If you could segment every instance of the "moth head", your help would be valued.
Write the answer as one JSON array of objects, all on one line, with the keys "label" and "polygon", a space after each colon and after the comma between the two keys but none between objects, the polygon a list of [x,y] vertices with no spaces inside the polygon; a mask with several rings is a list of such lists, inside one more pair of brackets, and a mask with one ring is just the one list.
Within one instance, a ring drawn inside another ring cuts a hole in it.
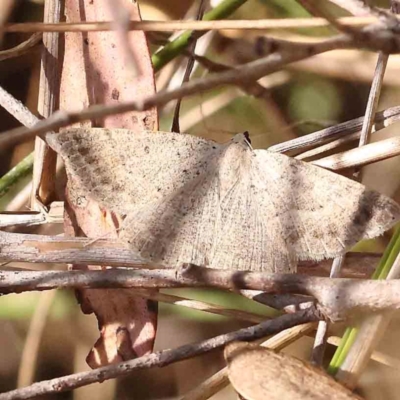
[{"label": "moth head", "polygon": [[244,131],[246,132],[236,134],[231,140],[234,143],[240,144],[251,149],[252,149],[250,136],[249,135],[248,131]]}]

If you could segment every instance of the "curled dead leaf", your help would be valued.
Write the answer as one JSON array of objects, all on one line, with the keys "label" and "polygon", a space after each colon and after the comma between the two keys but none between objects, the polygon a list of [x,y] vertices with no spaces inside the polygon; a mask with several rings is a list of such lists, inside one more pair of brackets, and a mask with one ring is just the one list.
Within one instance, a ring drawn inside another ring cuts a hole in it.
[{"label": "curled dead leaf", "polygon": [[277,352],[255,345],[244,342],[232,342],[225,347],[224,355],[228,366],[228,377],[235,390],[246,400],[327,400],[354,400],[361,399],[321,370],[307,363],[286,354]]}]

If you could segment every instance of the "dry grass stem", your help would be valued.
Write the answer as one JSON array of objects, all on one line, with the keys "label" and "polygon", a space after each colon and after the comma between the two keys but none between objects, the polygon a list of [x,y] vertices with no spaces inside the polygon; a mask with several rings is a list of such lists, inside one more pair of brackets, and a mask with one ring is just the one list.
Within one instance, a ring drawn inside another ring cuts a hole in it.
[{"label": "dry grass stem", "polygon": [[[284,19],[267,19],[251,20],[187,21],[183,20],[169,21],[130,21],[129,30],[154,31],[170,31],[191,30],[195,31],[226,30],[232,29],[237,30],[258,30],[312,28],[326,27],[332,25],[324,18],[288,18]],[[19,24],[8,24],[2,27],[0,31],[9,32],[80,32],[105,31],[116,30],[112,22],[105,21],[103,22],[90,22],[47,24],[34,22]],[[336,23],[346,27],[363,27],[367,25],[374,24],[380,20],[376,17],[344,17],[336,19]]]},{"label": "dry grass stem", "polygon": [[315,165],[332,170],[340,170],[355,167],[360,167],[389,158],[397,156],[400,154],[400,137],[393,137],[391,138],[376,142],[357,148],[329,156],[313,161],[311,162]]},{"label": "dry grass stem", "polygon": [[[363,125],[364,117],[359,117],[315,132],[295,139],[274,145],[269,148],[270,151],[285,153],[296,151],[300,149],[308,148],[317,145],[321,145],[330,141],[351,138],[353,140],[360,138],[360,131]],[[400,120],[400,106],[395,106],[376,113],[375,119],[374,132],[378,131]],[[306,158],[303,154],[298,156],[301,159]],[[310,150],[310,155],[306,157],[310,157],[313,150]]]}]

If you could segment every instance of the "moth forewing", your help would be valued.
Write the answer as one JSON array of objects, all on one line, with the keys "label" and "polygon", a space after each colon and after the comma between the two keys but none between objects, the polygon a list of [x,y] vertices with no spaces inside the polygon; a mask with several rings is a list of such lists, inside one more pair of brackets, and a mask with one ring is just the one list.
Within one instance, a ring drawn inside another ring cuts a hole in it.
[{"label": "moth forewing", "polygon": [[391,199],[337,174],[287,156],[262,150],[252,150],[243,134],[236,135],[231,141],[221,144],[186,134],[133,132],[122,129],[91,128],[66,130],[59,134],[47,135],[48,144],[60,154],[64,161],[70,178],[74,180],[83,196],[94,199],[105,208],[127,216],[119,232],[120,239],[150,261],[172,267],[186,263],[218,268],[275,272],[295,272],[297,259],[320,259],[334,257],[344,253],[361,239],[378,236],[395,224],[400,218],[400,206]]}]

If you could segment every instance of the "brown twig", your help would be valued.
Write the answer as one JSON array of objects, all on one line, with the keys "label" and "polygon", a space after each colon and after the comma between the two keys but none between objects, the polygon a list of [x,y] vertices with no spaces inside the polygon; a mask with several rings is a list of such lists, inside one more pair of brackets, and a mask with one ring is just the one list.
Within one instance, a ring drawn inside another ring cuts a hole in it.
[{"label": "brown twig", "polygon": [[174,349],[161,351],[128,361],[105,367],[100,368],[85,372],[78,373],[46,381],[39,382],[27,387],[0,394],[0,400],[19,400],[26,399],[46,394],[63,392],[87,385],[97,382],[102,382],[109,379],[128,375],[138,369],[146,369],[156,367],[163,367],[176,362],[203,354],[223,346],[235,340],[255,340],[282,331],[291,327],[320,319],[319,313],[316,310],[310,309],[293,314],[281,316],[272,320],[265,321],[258,325],[225,334],[193,344],[184,345]]},{"label": "brown twig", "polygon": [[334,279],[290,274],[273,274],[242,271],[232,271],[212,269],[191,265],[186,265],[178,269],[148,270],[113,269],[97,271],[0,271],[0,292],[4,294],[60,288],[127,288],[131,287],[142,288],[164,288],[205,287],[236,291],[244,289],[259,290],[270,293],[287,293],[308,295],[317,300],[320,309],[326,317],[333,321],[344,320],[364,312],[378,312],[388,310],[392,311],[400,309],[400,282],[396,280],[361,280],[345,278],[338,278]]},{"label": "brown twig", "polygon": [[7,59],[18,57],[24,54],[30,50],[40,42],[42,37],[42,33],[33,33],[27,40],[12,48],[0,51],[0,61],[3,61]]}]

